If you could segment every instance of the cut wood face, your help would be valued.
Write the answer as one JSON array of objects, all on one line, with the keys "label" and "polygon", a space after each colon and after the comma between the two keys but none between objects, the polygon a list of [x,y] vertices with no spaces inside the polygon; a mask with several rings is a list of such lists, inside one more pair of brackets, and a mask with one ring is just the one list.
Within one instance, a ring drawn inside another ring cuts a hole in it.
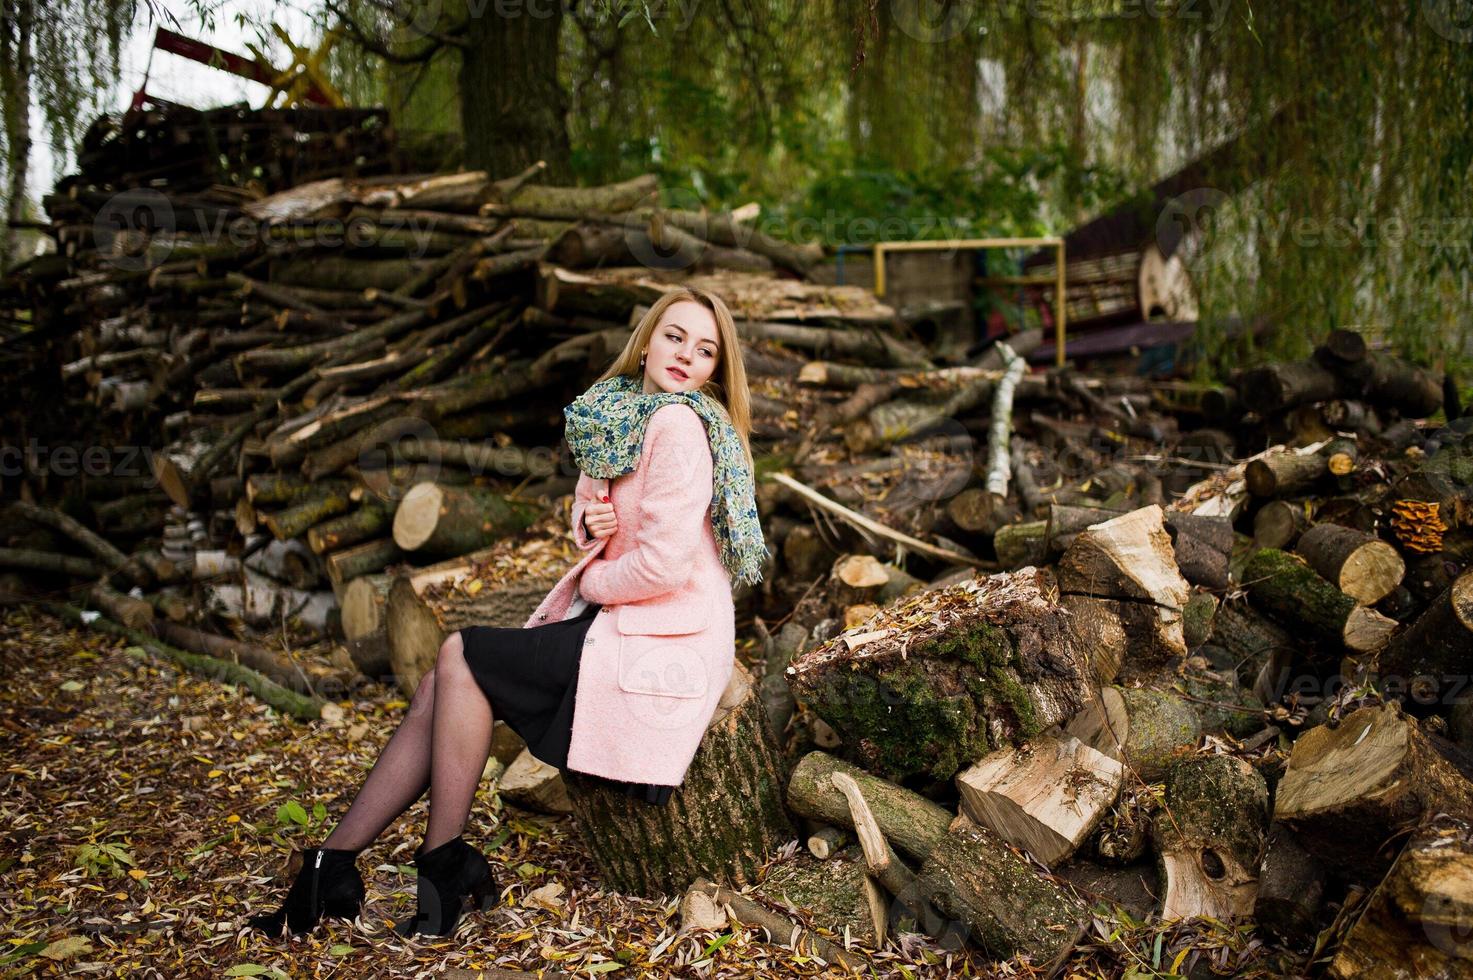
[{"label": "cut wood face", "polygon": [[1024,848],[1049,867],[1073,854],[1119,796],[1123,780],[1124,766],[1069,735],[1051,735],[1034,739],[1025,746],[992,753],[956,777],[964,811],[974,821],[988,827],[1013,844]]},{"label": "cut wood face", "polygon": [[441,490],[436,484],[427,482],[415,485],[406,494],[396,512],[393,527],[394,538],[401,548],[411,551],[423,544],[434,532],[440,516]]},{"label": "cut wood face", "polygon": [[1295,743],[1288,769],[1278,786],[1276,796],[1276,817],[1303,817],[1349,805],[1360,799],[1386,792],[1407,760],[1409,750],[1408,725],[1395,712],[1387,710],[1364,710],[1356,712],[1334,729],[1322,725],[1302,734]]}]

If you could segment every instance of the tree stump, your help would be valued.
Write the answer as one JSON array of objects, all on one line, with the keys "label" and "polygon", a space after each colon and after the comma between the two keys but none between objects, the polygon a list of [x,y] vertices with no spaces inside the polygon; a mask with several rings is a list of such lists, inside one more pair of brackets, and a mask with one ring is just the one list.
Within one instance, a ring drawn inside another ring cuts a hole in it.
[{"label": "tree stump", "polygon": [[1241,759],[1223,755],[1184,760],[1173,767],[1167,776],[1165,805],[1151,826],[1163,885],[1162,919],[1208,917],[1225,922],[1251,916],[1257,891],[1260,858],[1268,817],[1268,788],[1263,776]]},{"label": "tree stump", "polygon": [[737,887],[756,882],[758,871],[775,848],[799,836],[783,803],[783,789],[788,778],[751,675],[738,663],[683,781],[666,806],[653,806],[601,785],[598,780],[572,770],[563,771],[575,819],[606,884],[617,891],[651,898],[680,893],[697,877],[706,876]]}]

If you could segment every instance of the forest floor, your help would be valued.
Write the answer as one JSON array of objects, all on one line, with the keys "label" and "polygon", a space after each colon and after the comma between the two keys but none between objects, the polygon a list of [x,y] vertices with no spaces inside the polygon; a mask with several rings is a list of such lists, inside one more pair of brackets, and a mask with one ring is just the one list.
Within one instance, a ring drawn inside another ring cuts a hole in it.
[{"label": "forest floor", "polygon": [[[237,976],[298,977],[475,976],[457,971],[497,968],[622,976],[844,976],[843,971],[742,931],[678,933],[677,898],[662,903],[605,892],[570,817],[551,818],[503,805],[490,779],[482,783],[465,835],[488,853],[503,890],[500,906],[464,918],[454,939],[399,939],[389,925],[414,910],[412,855],[423,831],[427,801],[412,806],[358,861],[369,890],[363,913],[354,923],[332,918],[307,938],[274,940],[244,926],[248,916],[276,908],[285,893],[283,870],[292,850],[321,841],[408,707],[397,690],[371,685],[329,719],[304,724],[279,715],[246,692],[176,670],[111,637],[68,627],[46,614],[22,607],[6,610],[0,628],[0,748],[0,914],[4,929],[0,975],[54,976],[86,974],[165,978]],[[905,934],[872,956],[878,976],[993,976],[980,954],[950,953],[918,934]]]}]

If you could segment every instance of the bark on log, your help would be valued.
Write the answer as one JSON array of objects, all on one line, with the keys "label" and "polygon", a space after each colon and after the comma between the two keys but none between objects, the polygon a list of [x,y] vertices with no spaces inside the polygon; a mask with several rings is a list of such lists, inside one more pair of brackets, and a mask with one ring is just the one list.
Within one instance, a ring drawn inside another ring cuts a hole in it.
[{"label": "bark on log", "polygon": [[832,775],[838,771],[853,778],[871,809],[879,829],[888,842],[917,860],[923,860],[946,833],[952,819],[951,813],[923,796],[882,779],[821,751],[813,751],[804,756],[794,768],[787,786],[786,801],[794,813],[840,827],[854,829],[850,808],[845,796],[832,780]]},{"label": "bark on log", "polygon": [[1466,821],[1442,820],[1420,831],[1405,845],[1385,879],[1379,884],[1329,963],[1327,975],[1337,980],[1389,977],[1466,977],[1473,973],[1473,942],[1469,941],[1468,928],[1473,916],[1473,845]]},{"label": "bark on log", "polygon": [[604,879],[615,890],[648,897],[677,894],[696,876],[712,876],[736,885],[752,883],[773,850],[798,835],[783,804],[784,766],[751,675],[738,663],[682,783],[666,806],[652,807],[571,769],[564,773],[578,827]]},{"label": "bark on log", "polygon": [[1473,786],[1444,759],[1394,702],[1383,706],[1359,708],[1333,728],[1323,724],[1298,736],[1286,770],[1276,789],[1274,818],[1296,831],[1303,846],[1319,860],[1353,879],[1373,880],[1391,861],[1383,845],[1406,825],[1439,812],[1466,818],[1473,815]]},{"label": "bark on log", "polygon": [[1252,599],[1288,623],[1305,626],[1325,641],[1342,643],[1347,649],[1359,653],[1375,652],[1386,644],[1397,625],[1394,621],[1358,603],[1323,578],[1301,560],[1286,552],[1264,548],[1255,552],[1244,567],[1242,580]]},{"label": "bark on log", "polygon": [[1257,891],[1259,863],[1268,817],[1268,787],[1262,775],[1242,759],[1223,755],[1179,761],[1168,773],[1164,806],[1151,825],[1163,886],[1162,919],[1206,917],[1226,922],[1251,916]]},{"label": "bark on log", "polygon": [[1368,605],[1378,602],[1400,584],[1405,573],[1405,564],[1394,547],[1373,535],[1335,524],[1318,524],[1301,534],[1294,549],[1321,576],[1356,601]]},{"label": "bark on log", "polygon": [[1047,575],[1038,572],[996,575],[983,580],[972,579],[885,607],[866,626],[847,631],[804,653],[786,671],[795,695],[838,731],[866,767],[893,779],[921,772],[945,781],[993,748],[1022,741],[1069,717],[1083,704],[1089,690],[1087,654],[1073,640],[1065,612]]},{"label": "bark on log", "polygon": [[689,887],[706,895],[715,907],[728,907],[742,924],[765,930],[770,942],[788,947],[803,955],[820,957],[827,962],[836,963],[851,971],[863,970],[867,961],[862,955],[847,950],[789,920],[786,916],[772,911],[741,894],[699,876]]},{"label": "bark on log", "polygon": [[1086,907],[1061,886],[1041,876],[991,831],[969,823],[945,834],[927,857],[918,873],[921,894],[944,914],[963,924],[973,940],[991,955],[1000,958],[1025,955],[1047,975],[1052,972],[1082,936],[1090,917]]},{"label": "bark on log", "polygon": [[1288,827],[1276,822],[1271,825],[1265,843],[1265,852],[1260,866],[1258,891],[1254,905],[1254,917],[1259,927],[1278,940],[1296,949],[1306,948],[1315,936],[1318,915],[1325,899],[1325,870],[1299,844],[1297,835]]},{"label": "bark on log", "polygon": [[1378,657],[1377,672],[1384,684],[1393,677],[1398,689],[1395,693],[1406,695],[1420,705],[1446,705],[1449,700],[1466,699],[1473,693],[1468,690],[1469,657],[1473,647],[1473,569],[1463,573],[1427,607],[1412,625],[1397,634]]}]

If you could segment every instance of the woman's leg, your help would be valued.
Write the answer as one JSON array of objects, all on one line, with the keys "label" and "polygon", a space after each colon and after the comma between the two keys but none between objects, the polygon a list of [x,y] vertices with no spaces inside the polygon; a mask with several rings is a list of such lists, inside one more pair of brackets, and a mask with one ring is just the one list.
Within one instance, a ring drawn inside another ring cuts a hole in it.
[{"label": "woman's leg", "polygon": [[493,722],[493,714],[488,699],[477,683],[466,662],[460,632],[454,632],[446,639],[440,648],[435,669],[435,706],[432,733],[430,811],[423,847],[426,853],[462,834],[490,751]]},{"label": "woman's leg", "polygon": [[334,849],[361,850],[368,846],[400,815],[422,796],[430,784],[432,739],[432,720],[436,712],[436,670],[432,669],[422,679],[415,692],[406,715],[382,751],[355,797],[346,815],[321,846]]}]

